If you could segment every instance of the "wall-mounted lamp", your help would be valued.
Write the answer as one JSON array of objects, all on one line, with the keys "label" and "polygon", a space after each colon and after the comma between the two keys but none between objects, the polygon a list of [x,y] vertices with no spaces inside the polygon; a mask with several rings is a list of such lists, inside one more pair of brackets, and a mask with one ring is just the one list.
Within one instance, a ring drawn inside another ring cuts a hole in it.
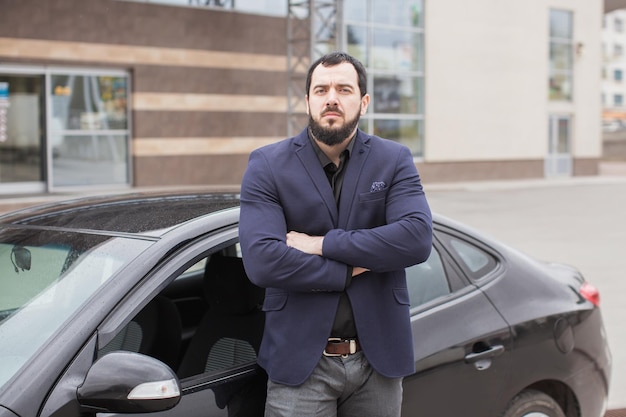
[{"label": "wall-mounted lamp", "polygon": [[577,42],[575,46],[575,54],[577,58],[581,58],[584,52],[584,48],[585,48],[584,44],[581,42]]}]

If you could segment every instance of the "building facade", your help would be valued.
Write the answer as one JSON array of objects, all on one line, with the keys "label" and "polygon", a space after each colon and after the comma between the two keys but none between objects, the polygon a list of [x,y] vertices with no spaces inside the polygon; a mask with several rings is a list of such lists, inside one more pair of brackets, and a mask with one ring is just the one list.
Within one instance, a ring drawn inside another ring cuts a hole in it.
[{"label": "building facade", "polygon": [[626,161],[626,38],[626,9],[618,9],[607,13],[604,18],[602,47],[603,53],[602,82],[603,126],[603,159],[610,161]]},{"label": "building facade", "polygon": [[[109,0],[0,0],[0,195],[111,186],[130,187],[222,184],[239,185],[251,149],[285,138],[289,131],[289,114],[304,112],[290,101],[288,87],[292,77],[289,28],[289,1]],[[356,55],[368,68],[372,105],[360,125],[365,131],[402,142],[411,149],[425,182],[530,178],[596,174],[601,153],[601,39],[603,4],[586,0],[544,0],[529,2],[481,0],[337,0],[338,47]]]}]

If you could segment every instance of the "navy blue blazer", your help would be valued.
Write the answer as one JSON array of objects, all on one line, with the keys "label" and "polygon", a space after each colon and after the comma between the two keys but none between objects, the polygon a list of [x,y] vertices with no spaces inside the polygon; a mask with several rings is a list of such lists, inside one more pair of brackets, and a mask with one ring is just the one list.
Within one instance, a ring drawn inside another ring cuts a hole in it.
[{"label": "navy blue blazer", "polygon": [[[328,180],[304,129],[299,135],[252,151],[242,182],[241,195],[240,238],[245,269],[251,281],[267,290],[263,308],[266,313],[266,323],[258,361],[274,382],[297,386],[307,379],[320,359],[330,334],[341,291],[346,290],[352,306],[359,341],[366,357],[376,371],[387,377],[403,377],[414,372],[413,348],[409,312],[409,300],[404,268],[425,261],[430,253],[432,241],[432,222],[431,213],[410,150],[403,145],[358,131],[345,175],[338,208]],[[286,245],[287,231],[296,231],[324,237],[323,256],[309,255]],[[370,271],[353,278],[345,289],[348,266],[366,267]]]}]

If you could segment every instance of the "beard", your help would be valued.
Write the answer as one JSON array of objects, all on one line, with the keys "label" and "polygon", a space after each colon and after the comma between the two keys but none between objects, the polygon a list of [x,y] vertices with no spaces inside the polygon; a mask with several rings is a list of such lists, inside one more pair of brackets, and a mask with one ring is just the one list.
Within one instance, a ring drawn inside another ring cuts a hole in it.
[{"label": "beard", "polygon": [[[309,127],[314,138],[329,146],[334,146],[340,144],[349,137],[358,125],[360,118],[360,108],[354,118],[346,120],[343,126],[336,127],[332,126],[324,127],[309,114]],[[330,108],[325,111],[332,111],[337,112],[337,108]]]}]

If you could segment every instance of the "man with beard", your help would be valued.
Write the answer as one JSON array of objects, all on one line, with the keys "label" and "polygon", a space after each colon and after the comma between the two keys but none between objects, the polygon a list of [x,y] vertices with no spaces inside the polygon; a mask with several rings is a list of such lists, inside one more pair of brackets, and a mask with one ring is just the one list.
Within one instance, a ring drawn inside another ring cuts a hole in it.
[{"label": "man with beard", "polygon": [[306,81],[306,98],[309,126],[298,135],[252,152],[242,183],[241,196],[240,237],[244,263],[250,280],[267,291],[263,307],[266,315],[264,334],[257,360],[269,376],[265,416],[400,416],[403,377],[414,372],[413,348],[409,314],[409,300],[404,268],[425,261],[430,253],[432,241],[431,215],[410,150],[399,143],[369,135],[358,129],[358,123],[370,103],[365,69],[360,62],[348,54],[337,52],[321,57],[310,66]]}]

